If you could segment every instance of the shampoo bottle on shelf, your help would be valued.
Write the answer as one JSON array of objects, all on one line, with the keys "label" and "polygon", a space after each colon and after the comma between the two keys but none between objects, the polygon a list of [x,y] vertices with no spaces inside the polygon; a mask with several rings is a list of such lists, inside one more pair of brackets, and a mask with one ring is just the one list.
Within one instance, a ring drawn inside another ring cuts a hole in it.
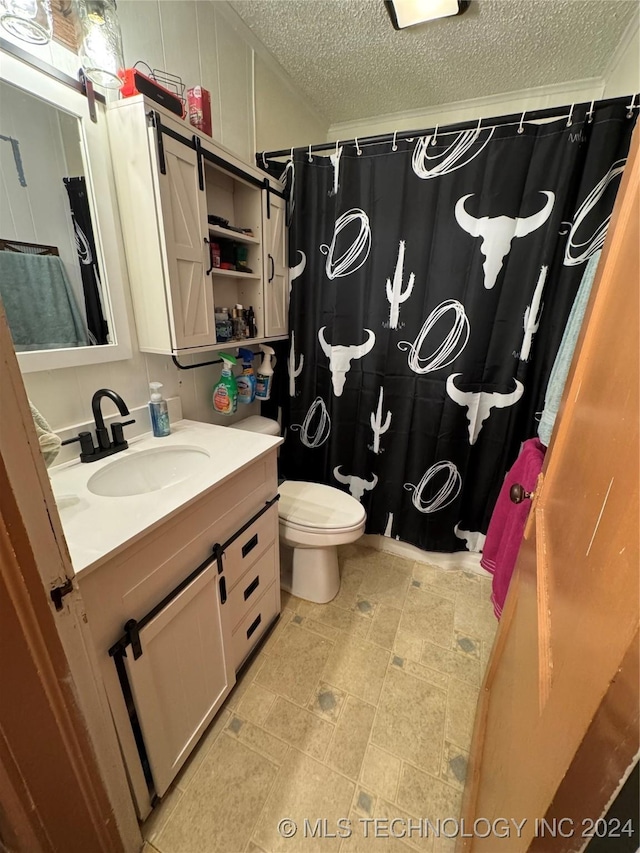
[{"label": "shampoo bottle on shelf", "polygon": [[153,434],[156,437],[164,437],[170,435],[170,426],[167,401],[163,399],[161,392],[162,383],[152,381],[149,385],[151,391],[149,404],[150,416]]},{"label": "shampoo bottle on shelf", "polygon": [[253,371],[252,363],[254,356],[253,351],[245,348],[240,348],[239,353],[243,363],[243,370],[241,375],[237,377],[238,401],[240,403],[248,404],[254,401],[256,392],[256,378]]},{"label": "shampoo bottle on shelf", "polygon": [[237,409],[238,391],[237,383],[232,371],[233,365],[237,363],[236,358],[228,353],[218,353],[223,363],[221,375],[219,382],[215,385],[213,393],[213,408],[218,414],[231,415],[235,413]]},{"label": "shampoo bottle on shelf", "polygon": [[273,378],[273,374],[276,361],[274,350],[269,346],[261,344],[260,349],[263,353],[263,359],[261,364],[257,371],[256,378],[256,398],[264,401],[270,399]]}]

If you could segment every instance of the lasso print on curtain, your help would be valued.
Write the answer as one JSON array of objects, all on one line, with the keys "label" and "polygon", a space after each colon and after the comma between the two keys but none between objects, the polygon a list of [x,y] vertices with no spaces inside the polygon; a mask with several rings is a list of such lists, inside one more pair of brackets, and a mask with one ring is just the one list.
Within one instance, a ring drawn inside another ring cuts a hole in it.
[{"label": "lasso print on curtain", "polygon": [[504,126],[409,140],[363,147],[340,146],[326,158],[298,151],[286,175],[292,193],[290,241],[291,292],[290,339],[281,366],[280,385],[286,440],[281,452],[282,474],[291,479],[307,479],[347,490],[368,510],[367,531],[400,539],[426,550],[445,551],[480,548],[504,474],[516,457],[521,442],[534,434],[549,374],[587,259],[602,246],[635,123],[623,105],[596,106],[591,122],[584,113],[542,125]]}]

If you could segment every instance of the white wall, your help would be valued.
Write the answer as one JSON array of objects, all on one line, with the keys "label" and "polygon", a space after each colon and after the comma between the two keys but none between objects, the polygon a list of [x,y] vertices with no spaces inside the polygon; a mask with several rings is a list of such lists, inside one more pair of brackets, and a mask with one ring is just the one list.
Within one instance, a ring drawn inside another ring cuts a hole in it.
[{"label": "white wall", "polygon": [[598,99],[604,94],[604,80],[600,78],[591,78],[586,80],[547,86],[512,92],[400,113],[394,113],[330,125],[328,137],[330,141],[405,130],[418,130],[453,124],[460,122],[535,110]]},{"label": "white wall", "polygon": [[640,92],[640,9],[635,20],[631,22],[622,38],[610,65],[605,74],[605,98],[616,97]]}]

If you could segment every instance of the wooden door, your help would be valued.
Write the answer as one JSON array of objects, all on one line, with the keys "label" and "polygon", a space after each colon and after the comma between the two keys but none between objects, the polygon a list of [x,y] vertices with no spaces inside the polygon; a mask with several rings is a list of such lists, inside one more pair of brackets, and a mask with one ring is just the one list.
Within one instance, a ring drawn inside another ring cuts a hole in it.
[{"label": "wooden door", "polygon": [[263,212],[265,251],[264,249],[265,267],[264,272],[265,336],[288,335],[289,279],[286,248],[286,201],[270,193],[269,200],[270,216],[267,217],[266,193],[265,192]]},{"label": "wooden door", "polygon": [[[638,749],[637,633],[638,629],[638,418],[638,282],[639,278],[640,162],[636,132],[554,435],[534,497],[522,548],[486,675],[478,709],[463,815],[468,826],[477,818],[527,820],[519,838],[514,828],[509,838],[460,838],[457,850],[492,853],[503,851],[578,851],[585,845],[592,821],[599,818],[620,777]],[[549,816],[569,818],[559,835],[539,822]],[[624,712],[618,682],[627,684]],[[603,740],[601,721],[608,716],[608,735]],[[557,814],[560,801],[569,814]],[[589,771],[573,772],[588,765]]]},{"label": "wooden door", "polygon": [[142,654],[136,661],[129,647],[125,662],[157,794],[162,797],[234,684],[230,636],[225,637],[221,618],[217,566],[215,560],[139,632]]},{"label": "wooden door", "polygon": [[[161,202],[161,217],[169,281],[170,319],[172,323],[173,344],[176,349],[215,345],[215,326],[212,281],[205,273],[209,263],[208,229],[205,192],[199,189],[197,156],[195,150],[168,136],[163,136],[166,175],[158,174]],[[154,137],[150,136],[151,144],[155,145]]]}]

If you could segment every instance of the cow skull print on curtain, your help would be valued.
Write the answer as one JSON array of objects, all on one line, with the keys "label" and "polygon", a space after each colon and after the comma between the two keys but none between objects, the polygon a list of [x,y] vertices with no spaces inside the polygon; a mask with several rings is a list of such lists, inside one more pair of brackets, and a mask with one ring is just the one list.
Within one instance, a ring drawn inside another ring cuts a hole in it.
[{"label": "cow skull print on curtain", "polygon": [[[281,454],[283,476],[325,483],[352,493],[367,508],[367,531],[397,538],[426,550],[445,551],[480,548],[503,477],[525,439],[536,434],[536,415],[542,408],[545,386],[587,259],[602,246],[635,123],[621,104],[595,106],[591,122],[583,109],[552,123],[493,127],[401,141],[356,147],[341,145],[327,157],[298,150],[286,170],[290,199],[291,310],[287,358],[280,359],[280,388],[286,439]],[[273,174],[282,174],[282,164],[272,164]]]}]

